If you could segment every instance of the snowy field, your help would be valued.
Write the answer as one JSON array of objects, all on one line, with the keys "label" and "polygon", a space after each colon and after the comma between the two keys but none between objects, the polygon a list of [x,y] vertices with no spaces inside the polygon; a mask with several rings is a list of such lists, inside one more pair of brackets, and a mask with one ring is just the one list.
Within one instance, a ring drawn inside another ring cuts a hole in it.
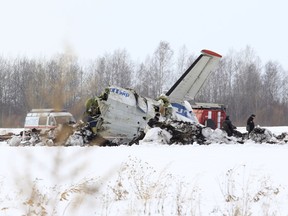
[{"label": "snowy field", "polygon": [[[200,145],[196,144],[186,145],[166,145],[154,143],[142,143],[141,145],[110,147],[46,147],[42,146],[12,147],[5,142],[0,142],[0,191],[0,215],[122,215],[210,215],[242,215],[288,215],[288,172],[286,172],[288,161],[288,144],[257,144],[249,140],[243,144],[220,144]],[[288,127],[266,127],[277,135],[288,131]],[[17,134],[20,129],[0,129],[0,135],[11,131]],[[245,128],[237,128],[243,133]]]}]

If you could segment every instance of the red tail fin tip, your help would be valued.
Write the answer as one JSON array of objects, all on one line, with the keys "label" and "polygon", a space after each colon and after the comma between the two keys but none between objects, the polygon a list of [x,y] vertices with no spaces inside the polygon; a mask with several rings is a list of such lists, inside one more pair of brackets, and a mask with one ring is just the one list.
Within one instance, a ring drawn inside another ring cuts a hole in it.
[{"label": "red tail fin tip", "polygon": [[219,54],[215,52],[205,49],[204,48],[201,52],[206,54],[221,58],[222,56]]}]

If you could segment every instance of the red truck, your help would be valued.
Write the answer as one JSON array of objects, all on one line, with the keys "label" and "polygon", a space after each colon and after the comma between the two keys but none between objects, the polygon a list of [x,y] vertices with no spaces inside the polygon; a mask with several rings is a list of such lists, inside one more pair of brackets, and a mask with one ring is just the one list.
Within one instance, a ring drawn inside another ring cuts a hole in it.
[{"label": "red truck", "polygon": [[222,122],[225,120],[226,116],[226,108],[223,104],[205,103],[199,103],[195,102],[197,103],[191,104],[191,105],[196,116],[200,124],[210,127],[213,129],[220,128],[222,127]]}]

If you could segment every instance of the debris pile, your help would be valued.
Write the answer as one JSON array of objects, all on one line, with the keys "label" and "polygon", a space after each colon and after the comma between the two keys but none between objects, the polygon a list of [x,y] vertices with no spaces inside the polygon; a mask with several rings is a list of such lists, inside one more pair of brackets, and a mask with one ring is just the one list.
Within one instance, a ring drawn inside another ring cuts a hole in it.
[{"label": "debris pile", "polygon": [[167,122],[162,122],[158,127],[150,129],[139,143],[156,141],[160,143],[171,144],[181,144],[183,145],[196,143],[202,145],[200,144],[208,145],[212,143],[229,144],[239,143],[242,144],[249,140],[259,144],[263,143],[276,144],[284,144],[288,142],[288,133],[283,133],[277,136],[275,135],[269,130],[265,128],[257,127],[248,135],[248,133],[242,133],[236,130],[234,131],[233,136],[228,136],[226,132],[220,129],[216,129],[214,130],[209,127],[204,127],[200,125],[192,124],[187,122],[175,121],[171,121]]},{"label": "debris pile", "polygon": [[[173,120],[167,120],[169,121],[159,122],[159,123],[156,128],[160,128],[159,133],[163,135],[163,140],[165,140],[166,144],[190,144],[196,142],[200,144],[202,144],[205,142],[205,138],[202,133],[202,127],[199,125],[188,122]],[[147,137],[151,137],[152,134],[147,134],[151,129],[146,133],[146,139],[147,141]],[[158,135],[156,134],[155,136],[153,132],[154,137]],[[144,139],[145,141],[145,136]]]},{"label": "debris pile", "polygon": [[288,133],[283,133],[277,136],[267,129],[266,128],[256,127],[249,135],[246,133],[241,133],[237,130],[232,136],[228,136],[226,132],[220,129],[214,129],[197,124],[193,124],[188,122],[173,120],[169,119],[169,120],[160,122],[152,128],[148,129],[145,133],[143,132],[137,137],[128,143],[123,143],[117,140],[109,141],[94,133],[88,124],[77,124],[73,126],[67,125],[60,125],[56,129],[49,131],[44,134],[37,130],[33,130],[22,132],[18,135],[13,135],[9,134],[9,139],[6,140],[10,146],[34,146],[36,145],[49,146],[115,146],[124,144],[128,145],[139,144],[150,142],[155,142],[165,144],[178,144],[182,145],[193,144],[208,145],[212,143],[228,144],[239,143],[243,144],[248,140],[258,143],[283,144],[288,143]]},{"label": "debris pile", "polygon": [[155,141],[162,143],[169,144],[179,144],[184,145],[196,143],[202,145],[207,145],[213,143],[242,143],[245,136],[245,134],[239,136],[240,131],[234,134],[236,135],[232,137],[228,137],[226,132],[220,129],[216,129],[214,130],[209,127],[204,127],[198,124],[194,124],[187,122],[171,120],[165,122],[160,122],[160,126],[149,129],[143,139],[139,143]]},{"label": "debris pile", "polygon": [[5,141],[9,139],[11,139],[14,134],[10,132],[9,133],[2,135],[0,135],[0,141]]},{"label": "debris pile", "polygon": [[273,134],[270,130],[263,128],[257,127],[255,128],[254,128],[252,132],[249,134],[249,138],[255,142],[258,143],[262,143],[279,144],[284,144],[288,142],[288,134],[285,132],[277,136]]}]

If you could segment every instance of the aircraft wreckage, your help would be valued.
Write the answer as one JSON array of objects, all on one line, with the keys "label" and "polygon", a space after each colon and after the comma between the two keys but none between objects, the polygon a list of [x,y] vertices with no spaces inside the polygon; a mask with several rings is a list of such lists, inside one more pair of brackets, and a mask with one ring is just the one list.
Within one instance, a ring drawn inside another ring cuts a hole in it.
[{"label": "aircraft wreckage", "polygon": [[[160,95],[157,99],[153,99],[141,96],[135,90],[115,86],[111,86],[105,89],[103,93],[98,97],[91,98],[87,101],[84,121],[76,124],[59,124],[57,127],[41,133],[37,128],[26,130],[19,136],[14,136],[8,141],[9,145],[61,145],[65,146],[78,145],[82,146],[89,145],[109,146],[125,144],[127,145],[138,144],[149,139],[157,137],[157,142],[169,144],[209,144],[213,142],[226,143],[244,143],[248,138],[247,134],[242,134],[236,131],[233,137],[228,137],[226,133],[218,128],[214,130],[199,123],[188,100],[193,100],[209,76],[211,72],[219,62],[222,56],[209,50],[202,50],[200,55],[170,89],[166,94]],[[256,128],[248,137],[256,142],[268,142],[272,143],[287,142],[288,138],[287,134],[283,134],[277,137],[266,129]]]}]

